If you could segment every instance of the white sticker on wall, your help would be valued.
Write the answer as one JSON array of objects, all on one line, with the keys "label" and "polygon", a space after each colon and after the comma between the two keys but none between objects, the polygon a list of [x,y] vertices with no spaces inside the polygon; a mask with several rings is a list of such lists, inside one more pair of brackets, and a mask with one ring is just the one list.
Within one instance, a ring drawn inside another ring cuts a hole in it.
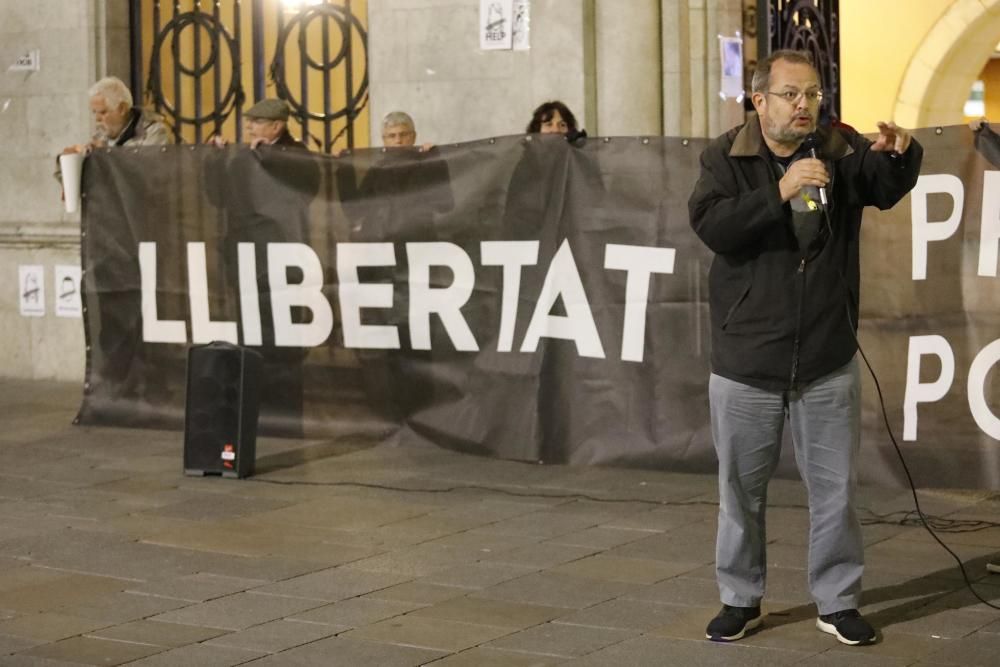
[{"label": "white sticker on wall", "polygon": [[56,265],[54,272],[55,312],[56,316],[71,318],[80,318],[82,314],[82,307],[80,294],[81,268],[77,265]]},{"label": "white sticker on wall", "polygon": [[530,0],[514,0],[513,6],[512,33],[512,40],[513,50],[530,50]]},{"label": "white sticker on wall", "polygon": [[44,272],[44,267],[40,265],[20,265],[19,270],[19,290],[20,312],[22,316],[35,317],[41,317],[45,315]]},{"label": "white sticker on wall", "polygon": [[513,0],[480,0],[480,47],[484,50],[508,50],[512,48],[512,20]]},{"label": "white sticker on wall", "polygon": [[734,99],[738,102],[742,102],[744,95],[743,39],[738,31],[734,36],[730,37],[719,35],[720,55],[720,98],[725,99]]}]

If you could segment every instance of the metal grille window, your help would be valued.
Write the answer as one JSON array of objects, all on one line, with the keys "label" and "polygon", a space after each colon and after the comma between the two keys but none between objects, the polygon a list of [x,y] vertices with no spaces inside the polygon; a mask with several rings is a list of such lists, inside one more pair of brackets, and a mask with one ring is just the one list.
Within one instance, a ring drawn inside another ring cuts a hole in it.
[{"label": "metal grille window", "polygon": [[242,138],[242,109],[267,96],[285,99],[293,109],[290,130],[313,148],[329,152],[337,149],[367,146],[369,133],[367,50],[367,0],[130,0],[133,91],[141,91],[145,104],[164,115],[178,142],[202,142],[215,133],[234,141]]},{"label": "metal grille window", "polygon": [[838,118],[840,113],[839,0],[769,0],[767,13],[758,11],[759,20],[766,21],[767,30],[760,31],[770,37],[767,41],[758,41],[759,57],[763,58],[769,53],[781,49],[795,49],[812,53],[824,90],[824,105]]}]

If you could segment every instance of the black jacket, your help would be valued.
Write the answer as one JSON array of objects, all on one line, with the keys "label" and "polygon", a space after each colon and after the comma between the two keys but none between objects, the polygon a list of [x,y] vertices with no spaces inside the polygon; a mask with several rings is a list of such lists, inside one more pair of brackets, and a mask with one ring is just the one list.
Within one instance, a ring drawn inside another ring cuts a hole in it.
[{"label": "black jacket", "polygon": [[857,298],[859,286],[859,235],[863,206],[873,205],[885,210],[895,205],[917,182],[923,149],[914,139],[906,153],[898,156],[868,150],[871,142],[855,132],[825,128],[818,129],[819,155],[832,175],[829,190],[832,236],[823,231],[819,244],[804,256],[792,228],[790,205],[781,201],[776,173],[756,117],[712,141],[701,156],[701,175],[689,200],[690,223],[697,234],[716,255],[709,274],[713,373],[762,389],[781,390],[800,387],[849,363],[856,351]]},{"label": "black jacket", "polygon": [[449,211],[454,207],[454,197],[448,164],[437,147],[423,152],[414,147],[387,148],[368,169],[359,183],[355,165],[352,161],[343,162],[337,169],[337,185],[344,210],[355,232],[351,240],[371,240],[398,241],[431,240],[437,237],[434,226],[436,217]]}]

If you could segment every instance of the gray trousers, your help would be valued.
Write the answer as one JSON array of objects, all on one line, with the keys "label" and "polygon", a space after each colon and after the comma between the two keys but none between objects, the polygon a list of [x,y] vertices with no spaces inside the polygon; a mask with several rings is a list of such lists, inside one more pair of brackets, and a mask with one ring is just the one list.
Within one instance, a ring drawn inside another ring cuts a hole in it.
[{"label": "gray trousers", "polygon": [[807,489],[810,520],[808,568],[808,586],[821,615],[859,607],[863,566],[863,545],[860,525],[854,509],[856,478],[855,462],[860,442],[860,388],[857,361],[851,363],[795,392],[762,390],[712,374],[709,385],[712,431],[719,462],[720,506],[716,555],[716,572],[722,602],[732,606],[749,607],[759,605],[764,595],[767,571],[765,520],[767,486],[779,460],[783,428],[787,415],[792,431],[797,466]]}]

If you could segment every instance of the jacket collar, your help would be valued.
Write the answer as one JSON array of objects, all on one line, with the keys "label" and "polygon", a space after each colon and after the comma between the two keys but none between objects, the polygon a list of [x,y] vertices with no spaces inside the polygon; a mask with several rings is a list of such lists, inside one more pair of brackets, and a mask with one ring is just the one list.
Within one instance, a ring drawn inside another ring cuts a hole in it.
[{"label": "jacket collar", "polygon": [[141,130],[139,121],[142,115],[138,108],[134,107],[130,110],[130,119],[119,135],[110,142],[113,146],[123,146],[130,140],[140,135]]},{"label": "jacket collar", "polygon": [[[754,114],[741,128],[734,139],[729,153],[730,157],[749,157],[758,156],[768,158],[769,151],[763,137],[758,115]],[[817,127],[816,133],[819,139],[819,153],[824,159],[838,160],[853,153],[854,149],[849,145],[840,132],[833,131],[828,127]]]}]

